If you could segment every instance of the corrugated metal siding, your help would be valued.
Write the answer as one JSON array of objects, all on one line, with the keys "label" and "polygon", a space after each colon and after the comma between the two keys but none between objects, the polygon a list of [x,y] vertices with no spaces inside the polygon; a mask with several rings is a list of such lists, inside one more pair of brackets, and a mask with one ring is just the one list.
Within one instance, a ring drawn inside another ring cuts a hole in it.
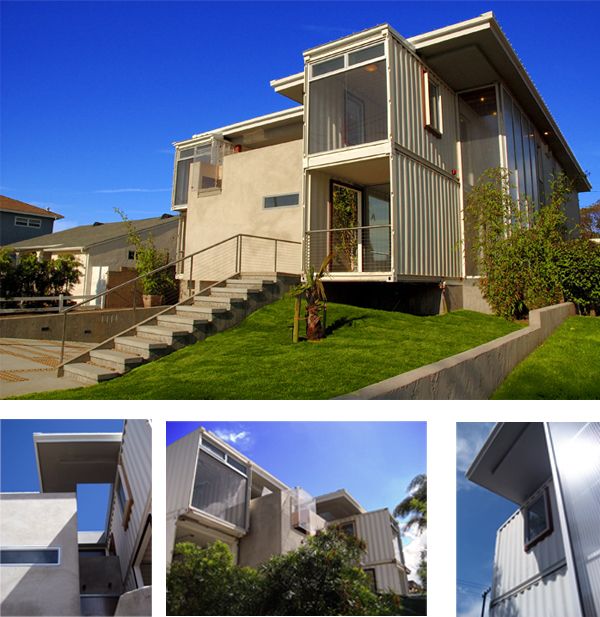
[{"label": "corrugated metal siding", "polygon": [[[492,598],[495,599],[515,591],[514,598],[510,595],[506,600],[500,603],[504,608],[494,615],[512,615],[517,614],[550,616],[551,615],[570,615],[569,611],[548,613],[542,606],[563,606],[558,600],[567,584],[564,574],[565,566],[561,569],[562,575],[552,574],[520,591],[517,590],[529,581],[534,581],[542,572],[551,571],[561,566],[565,559],[565,551],[561,532],[554,488],[552,481],[548,485],[554,529],[549,536],[537,544],[528,553],[524,549],[524,517],[521,510],[511,517],[499,531],[497,537]],[[523,612],[510,613],[511,606],[532,606],[537,608]],[[551,603],[548,598],[555,597]]]},{"label": "corrugated metal siding", "polygon": [[196,430],[168,446],[166,452],[166,510],[167,514],[186,508],[190,505],[191,494],[198,452],[200,431]]},{"label": "corrugated metal siding", "polygon": [[579,614],[577,594],[570,588],[565,566],[559,571],[515,594],[510,596],[496,604],[492,604],[490,610],[490,617],[514,617],[518,616],[531,617],[569,617]]},{"label": "corrugated metal siding", "polygon": [[364,559],[364,564],[374,563],[382,561],[392,560],[395,556],[392,543],[393,539],[389,512],[386,510],[380,510],[356,516],[357,535],[367,543],[367,550]]},{"label": "corrugated metal siding", "polygon": [[423,81],[422,72],[428,68],[414,55],[396,40],[392,38],[391,52],[391,65],[393,69],[391,98],[392,102],[392,124],[396,143],[448,172],[457,167],[456,94],[438,79],[442,100],[443,135],[439,138],[425,128],[423,101]]},{"label": "corrugated metal siding", "polygon": [[374,566],[375,571],[377,590],[381,592],[391,591],[392,592],[404,595],[408,593],[406,577],[395,564],[385,564],[383,565]]},{"label": "corrugated metal siding", "polygon": [[462,277],[461,213],[460,208],[459,185],[454,181],[407,156],[397,153],[395,158],[397,187],[396,191],[398,207],[395,236],[398,250],[397,275],[428,276],[450,278]]},{"label": "corrugated metal siding", "polygon": [[122,574],[127,591],[137,588],[130,567],[132,558],[142,537],[143,530],[147,517],[151,512],[152,466],[152,445],[151,424],[146,420],[128,420],[125,424],[121,454],[121,461],[129,483],[133,505],[127,531],[123,528],[120,508],[116,498],[113,504],[113,522],[112,529],[117,553],[120,560]]}]

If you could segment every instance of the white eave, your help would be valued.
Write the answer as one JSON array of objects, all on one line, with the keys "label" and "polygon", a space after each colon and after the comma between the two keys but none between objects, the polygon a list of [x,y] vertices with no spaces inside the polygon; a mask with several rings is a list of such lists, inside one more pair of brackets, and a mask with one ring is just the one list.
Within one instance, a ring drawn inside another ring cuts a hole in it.
[{"label": "white eave", "polygon": [[303,103],[304,87],[304,73],[300,72],[289,76],[277,79],[271,80],[270,85],[276,93],[280,94],[298,103]]},{"label": "white eave", "polygon": [[416,36],[408,39],[423,59],[456,91],[475,87],[467,81],[473,71],[466,69],[462,62],[450,58],[450,54],[480,54],[491,66],[512,93],[549,144],[562,167],[569,176],[576,181],[576,191],[591,191],[591,185],[544,101],[512,46],[491,12],[487,12],[478,17]]},{"label": "white eave", "polygon": [[218,128],[202,133],[193,135],[192,138],[183,141],[173,142],[174,146],[182,148],[197,144],[219,135],[225,138],[230,138],[248,131],[258,128],[263,128],[270,125],[284,124],[292,120],[303,118],[303,106],[295,107],[261,116],[244,121]]}]

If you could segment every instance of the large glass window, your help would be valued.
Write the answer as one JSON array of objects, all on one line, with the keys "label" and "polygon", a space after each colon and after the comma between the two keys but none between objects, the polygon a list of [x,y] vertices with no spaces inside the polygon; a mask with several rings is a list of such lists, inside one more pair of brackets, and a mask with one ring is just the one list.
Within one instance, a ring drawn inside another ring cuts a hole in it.
[{"label": "large glass window", "polygon": [[385,60],[379,60],[355,68],[312,80],[309,86],[309,153],[324,152],[385,139],[388,133],[387,122],[387,93]]},{"label": "large glass window", "polygon": [[239,527],[245,527],[247,490],[247,477],[238,471],[229,466],[226,462],[219,460],[201,448],[199,452],[192,498],[192,506],[235,525]]},{"label": "large glass window", "polygon": [[525,549],[528,550],[552,532],[552,525],[551,514],[548,491],[546,489],[526,507],[524,511],[525,523]]},{"label": "large glass window", "polygon": [[569,537],[564,539],[566,543],[570,542],[574,558],[576,574],[584,615],[588,617],[600,617],[600,423],[561,423],[549,423],[550,439],[555,458],[560,488],[566,516]]}]

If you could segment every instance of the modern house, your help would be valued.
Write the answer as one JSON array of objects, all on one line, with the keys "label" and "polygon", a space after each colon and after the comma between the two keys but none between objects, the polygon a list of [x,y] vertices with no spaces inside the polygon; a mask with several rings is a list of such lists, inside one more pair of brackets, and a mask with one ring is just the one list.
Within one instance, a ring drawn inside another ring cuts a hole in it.
[{"label": "modern house", "polygon": [[[212,260],[200,277],[214,282],[225,277],[224,254],[232,249],[227,240],[243,233],[248,255],[243,252],[238,238],[236,268],[245,272],[273,270],[298,273],[310,266],[318,267],[329,252],[336,253],[328,277],[329,292],[337,298],[352,297],[375,302],[388,296],[397,304],[412,295],[435,307],[441,281],[447,284],[452,307],[477,306],[471,279],[478,274],[469,254],[469,223],[464,214],[465,197],[485,168],[501,166],[511,170],[513,196],[523,204],[526,198],[537,208],[549,195],[551,177],[562,170],[574,183],[575,191],[566,209],[572,226],[578,222],[578,193],[592,187],[543,100],[491,12],[479,17],[407,39],[386,23],[307,50],[301,72],[270,82],[275,91],[296,103],[295,107],[197,134],[176,143],[172,206],[181,216],[179,253],[189,255],[222,243],[223,257]],[[288,244],[268,243],[268,239],[286,240]]]},{"label": "modern house", "polygon": [[[151,425],[147,420],[127,420],[122,433],[33,434],[40,486],[40,493],[0,493],[0,613],[7,616],[60,615],[151,615],[152,554],[151,543]],[[78,484],[111,484],[105,528],[94,532],[77,530],[77,488]]]},{"label": "modern house", "polygon": [[52,233],[55,220],[63,219],[63,216],[46,209],[4,196],[0,194],[0,247],[10,246],[17,242]]},{"label": "modern house", "polygon": [[[116,274],[127,270],[131,272],[129,278],[135,277],[135,247],[128,241],[128,230],[126,222],[116,222],[106,223],[96,222],[90,225],[80,226],[15,243],[12,247],[18,256],[34,252],[41,258],[55,258],[60,255],[73,255],[81,264],[80,271],[82,276],[71,292],[74,296],[96,295],[106,290],[109,274],[118,278],[115,284],[124,283],[123,277]],[[176,256],[178,217],[165,214],[159,217],[131,221],[142,239],[146,239],[150,234],[158,249],[167,251],[170,260],[174,260]]]},{"label": "modern house", "polygon": [[519,509],[500,527],[497,533],[489,617],[597,617],[600,613],[600,423],[506,423],[496,425],[467,472],[467,479],[515,503]]},{"label": "modern house", "polygon": [[301,488],[291,488],[210,432],[200,428],[168,446],[166,458],[167,514],[167,563],[171,562],[173,546],[179,542],[192,542],[203,547],[219,539],[229,546],[237,564],[244,566],[257,566],[271,557],[298,548],[308,536],[329,525],[339,525],[347,533],[363,539],[367,546],[366,554],[360,565],[368,575],[375,591],[391,591],[404,595],[408,594],[407,568],[405,564],[398,525],[386,508],[368,513],[344,488],[315,498]]}]

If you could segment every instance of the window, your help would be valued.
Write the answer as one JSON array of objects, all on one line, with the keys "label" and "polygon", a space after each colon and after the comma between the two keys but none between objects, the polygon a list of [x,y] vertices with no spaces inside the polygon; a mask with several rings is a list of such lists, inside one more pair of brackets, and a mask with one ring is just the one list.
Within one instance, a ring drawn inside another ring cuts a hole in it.
[{"label": "window", "polygon": [[351,522],[344,523],[340,525],[340,530],[345,534],[349,536],[354,536],[356,535],[355,530],[355,526],[354,521],[349,521]]},{"label": "window", "polygon": [[0,565],[7,566],[41,566],[60,565],[60,548],[2,548],[0,551]]},{"label": "window", "polygon": [[536,544],[549,535],[553,530],[549,500],[549,494],[546,487],[543,492],[532,502],[526,507],[524,512],[525,520],[525,550],[528,551]]},{"label": "window", "polygon": [[424,72],[424,91],[425,125],[431,131],[438,136],[442,136],[442,113],[441,90],[439,84],[430,78],[429,72]]},{"label": "window", "polygon": [[129,250],[128,253],[128,260],[134,260],[136,257],[136,251],[132,250]]},{"label": "window", "polygon": [[295,206],[299,205],[299,193],[293,193],[284,195],[264,197],[263,207],[266,209],[270,208],[287,207]]},{"label": "window", "polygon": [[131,492],[126,474],[124,468],[119,464],[115,488],[117,498],[122,516],[122,523],[124,530],[128,529],[129,522],[133,505],[133,499],[131,496]]},{"label": "window", "polygon": [[377,592],[376,577],[375,570],[374,568],[364,569],[365,574],[367,575],[369,588],[375,593]]},{"label": "window", "polygon": [[37,228],[41,228],[41,220],[39,219],[19,216],[15,216],[15,226]]}]

